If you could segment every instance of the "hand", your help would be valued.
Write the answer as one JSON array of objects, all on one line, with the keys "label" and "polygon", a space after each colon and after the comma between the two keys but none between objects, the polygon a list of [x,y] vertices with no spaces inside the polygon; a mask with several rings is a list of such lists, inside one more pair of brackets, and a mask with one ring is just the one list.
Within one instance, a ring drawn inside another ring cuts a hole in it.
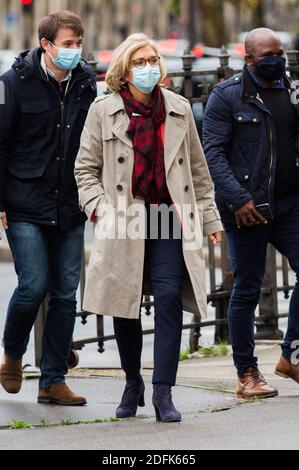
[{"label": "hand", "polygon": [[267,221],[256,209],[253,201],[251,201],[245,205],[241,208],[236,211],[235,214],[237,225],[239,229],[243,226],[247,227],[256,226],[260,224],[265,224],[269,223]]},{"label": "hand", "polygon": [[208,237],[210,243],[214,244],[215,245],[220,243],[222,239],[222,232],[217,232],[213,234]]},{"label": "hand", "polygon": [[90,221],[95,224],[97,221],[96,210],[94,210],[94,212],[92,214]]},{"label": "hand", "polygon": [[[2,223],[4,229],[7,230],[8,228],[6,213],[4,212],[0,212],[0,219]],[[1,229],[0,227],[0,240],[2,240],[2,236]]]},{"label": "hand", "polygon": [[6,231],[8,228],[7,217],[6,212],[0,212],[0,217],[2,224],[3,227]]}]

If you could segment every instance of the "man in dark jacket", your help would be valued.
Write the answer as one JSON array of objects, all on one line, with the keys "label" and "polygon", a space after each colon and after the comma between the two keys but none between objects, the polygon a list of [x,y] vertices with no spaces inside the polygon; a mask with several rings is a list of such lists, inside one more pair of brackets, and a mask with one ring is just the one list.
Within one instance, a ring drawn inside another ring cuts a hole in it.
[{"label": "man in dark jacket", "polygon": [[[298,101],[296,85],[291,82],[285,72],[286,62],[280,39],[273,31],[263,28],[250,32],[246,41],[246,64],[242,73],[216,86],[209,99],[204,120],[204,146],[210,170],[215,182],[217,202],[226,230],[234,277],[234,287],[229,309],[229,324],[235,364],[238,371],[238,394],[243,397],[274,397],[278,392],[267,384],[259,371],[257,359],[254,355],[254,332],[255,314],[265,270],[267,243],[271,243],[287,257],[298,278],[299,272],[299,196],[298,173],[299,160],[298,149]],[[299,383],[299,366],[291,360],[299,335],[299,284],[297,283],[290,303],[289,328],[282,347],[282,356],[275,372],[284,377],[290,377]]]},{"label": "man in dark jacket", "polygon": [[59,11],[42,19],[39,28],[40,47],[20,54],[10,71],[1,77],[5,90],[5,104],[0,106],[0,215],[13,256],[18,277],[18,285],[9,304],[3,340],[4,356],[0,372],[0,382],[8,393],[19,393],[22,381],[22,357],[26,350],[30,334],[40,305],[47,294],[49,300],[46,324],[43,339],[40,387],[38,401],[42,403],[55,403],[61,405],[84,405],[86,400],[72,392],[65,383],[68,356],[70,351],[76,315],[76,293],[80,278],[85,219],[79,207],[77,189],[74,177],[74,165],[87,112],[96,95],[96,86],[92,68],[81,59],[84,30],[80,17],[68,11]]}]

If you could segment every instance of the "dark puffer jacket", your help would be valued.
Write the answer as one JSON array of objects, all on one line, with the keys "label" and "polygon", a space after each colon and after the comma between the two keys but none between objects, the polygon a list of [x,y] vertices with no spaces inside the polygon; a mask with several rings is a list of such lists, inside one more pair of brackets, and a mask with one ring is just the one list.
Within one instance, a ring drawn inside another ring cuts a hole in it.
[{"label": "dark puffer jacket", "polygon": [[0,210],[5,210],[8,215],[8,221],[20,221],[61,227],[63,231],[84,222],[86,218],[79,208],[78,193],[74,176],[74,164],[79,148],[81,134],[89,108],[96,96],[96,86],[92,68],[82,60],[72,73],[72,77],[65,99],[61,99],[59,91],[47,77],[41,66],[41,48],[22,52],[11,69],[1,77],[5,87],[5,104],[0,106]]}]

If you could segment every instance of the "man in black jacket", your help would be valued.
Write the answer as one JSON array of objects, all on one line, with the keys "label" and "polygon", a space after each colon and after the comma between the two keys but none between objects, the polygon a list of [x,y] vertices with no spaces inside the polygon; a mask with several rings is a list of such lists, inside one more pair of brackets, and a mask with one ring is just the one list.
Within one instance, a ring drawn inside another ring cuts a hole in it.
[{"label": "man in black jacket", "polygon": [[258,368],[258,358],[254,356],[255,346],[254,334],[256,306],[258,305],[265,269],[268,242],[287,258],[298,279],[290,303],[288,329],[282,345],[282,355],[276,367],[276,374],[299,383],[299,365],[296,357],[299,335],[299,157],[298,153],[299,131],[299,120],[298,91],[295,83],[290,80],[286,73],[286,60],[281,42],[277,34],[268,29],[260,28],[249,33],[246,40],[246,64],[242,73],[218,85],[211,95],[206,109],[203,134],[205,151],[211,173],[215,182],[217,203],[225,226],[234,278],[234,286],[228,313],[231,339],[238,376],[237,394],[246,398],[256,396],[263,398],[276,396],[278,391],[267,383]]},{"label": "man in black jacket", "polygon": [[38,398],[39,403],[55,403],[61,405],[84,405],[86,400],[72,392],[65,383],[65,376],[76,316],[76,293],[80,278],[85,218],[79,208],[77,188],[74,177],[74,163],[79,147],[81,134],[89,107],[96,96],[96,85],[92,69],[81,58],[84,30],[80,17],[68,11],[59,11],[42,19],[39,28],[40,47],[21,53],[11,69],[1,77],[5,90],[5,104],[0,106],[0,215],[13,256],[18,277],[18,285],[9,304],[3,340],[4,354],[0,372],[0,382],[8,393],[18,393],[22,383],[22,360],[39,307],[48,293],[49,303],[43,341],[40,387]]}]

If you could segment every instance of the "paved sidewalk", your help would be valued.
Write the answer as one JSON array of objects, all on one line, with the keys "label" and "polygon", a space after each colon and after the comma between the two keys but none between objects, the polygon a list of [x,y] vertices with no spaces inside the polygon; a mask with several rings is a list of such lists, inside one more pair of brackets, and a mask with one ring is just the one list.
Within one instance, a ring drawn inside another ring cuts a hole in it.
[{"label": "paved sidewalk", "polygon": [[[126,421],[114,421],[115,411],[123,390],[123,373],[119,370],[95,370],[79,369],[72,372],[69,383],[77,392],[85,394],[88,399],[88,406],[81,408],[66,408],[36,404],[36,398],[38,382],[32,373],[31,380],[25,380],[21,393],[16,396],[10,396],[0,389],[0,449],[110,449],[130,450],[144,449],[148,450],[161,449],[179,450],[228,449],[299,449],[299,388],[294,382],[281,379],[273,374],[276,362],[281,352],[277,344],[258,345],[261,369],[268,380],[280,389],[280,396],[274,399],[261,401],[254,400],[250,401],[237,400],[234,394],[235,384],[235,375],[231,357],[196,358],[182,362],[179,369],[178,385],[174,390],[174,400],[178,409],[183,413],[183,423],[166,425],[155,422],[153,408],[151,404],[151,364],[147,364],[143,374],[146,382],[146,408],[139,408],[138,418]],[[25,430],[9,430],[13,421],[25,421],[33,427]]]}]

